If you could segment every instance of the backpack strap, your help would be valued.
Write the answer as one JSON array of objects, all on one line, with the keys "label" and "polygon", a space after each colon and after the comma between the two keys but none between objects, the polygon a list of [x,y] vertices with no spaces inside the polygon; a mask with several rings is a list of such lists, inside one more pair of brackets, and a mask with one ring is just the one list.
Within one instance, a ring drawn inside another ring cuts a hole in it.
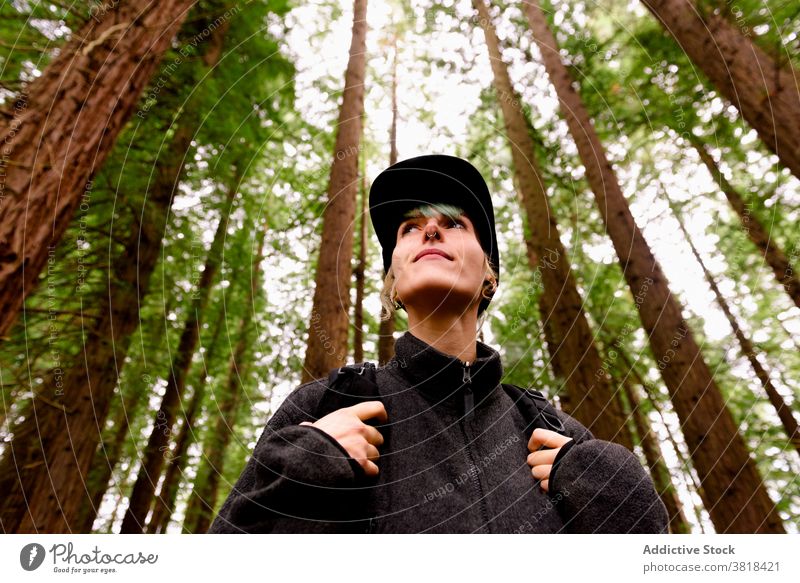
[{"label": "backpack strap", "polygon": [[522,414],[526,422],[525,432],[528,441],[536,428],[542,428],[566,435],[566,430],[554,407],[540,391],[529,388],[525,389],[509,384],[502,384],[502,387],[511,398]]},{"label": "backpack strap", "polygon": [[329,373],[328,385],[317,407],[316,415],[318,419],[338,409],[351,406],[364,401],[382,400],[379,394],[377,383],[376,369],[374,364],[370,362],[364,362],[358,364],[341,367],[333,370]]}]

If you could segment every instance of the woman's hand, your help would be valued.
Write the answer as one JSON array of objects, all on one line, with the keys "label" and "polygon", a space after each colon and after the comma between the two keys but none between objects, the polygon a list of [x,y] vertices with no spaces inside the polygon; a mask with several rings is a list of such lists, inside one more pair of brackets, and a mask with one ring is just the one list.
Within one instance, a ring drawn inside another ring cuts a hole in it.
[{"label": "woman's hand", "polygon": [[[532,474],[535,479],[542,480],[540,485],[546,493],[549,487],[549,478],[553,463],[560,450],[563,445],[572,440],[572,438],[564,436],[553,431],[537,428],[533,432],[527,448],[533,453],[529,454],[527,458],[527,462],[532,468]],[[552,448],[540,450],[541,447]]]},{"label": "woman's hand", "polygon": [[379,467],[373,462],[379,458],[379,453],[377,447],[383,443],[384,438],[376,428],[363,422],[370,419],[377,419],[384,424],[388,418],[383,404],[379,401],[367,401],[350,407],[346,407],[332,412],[313,423],[306,421],[299,425],[312,425],[329,434],[344,447],[348,454],[360,464],[368,476],[376,476],[379,472]]}]

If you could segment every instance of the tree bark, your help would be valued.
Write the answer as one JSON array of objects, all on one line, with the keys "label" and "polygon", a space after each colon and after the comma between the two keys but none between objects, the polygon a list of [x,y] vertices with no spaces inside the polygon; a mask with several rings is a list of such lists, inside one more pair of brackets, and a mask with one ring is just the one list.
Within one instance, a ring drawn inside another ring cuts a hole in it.
[{"label": "tree bark", "polygon": [[[130,378],[136,378],[137,373],[144,381],[150,380],[150,385],[145,384],[140,390],[131,391],[127,398],[120,396],[121,404],[110,426],[114,430],[109,439],[104,439],[99,446],[90,467],[86,481],[88,494],[84,499],[78,524],[78,532],[90,534],[105,495],[111,486],[110,482],[112,475],[124,453],[126,439],[131,437],[129,422],[140,412],[140,404],[144,397],[149,396],[153,389],[153,382],[146,373],[136,371]],[[159,346],[155,350],[159,350],[162,342],[168,333],[166,315],[171,312],[174,301],[171,297],[160,312],[162,325],[148,327],[147,340],[143,340],[143,346]],[[119,499],[123,497],[120,479],[115,479],[116,492]],[[146,359],[142,364],[147,371]]]},{"label": "tree bark", "polygon": [[301,384],[327,376],[331,369],[345,365],[347,353],[349,313],[353,247],[353,231],[358,185],[358,164],[364,105],[364,84],[366,68],[367,0],[355,0],[351,43],[341,109],[339,114],[335,147],[323,220],[322,238],[317,268],[307,347],[301,380]]},{"label": "tree bark", "polygon": [[771,237],[769,232],[757,217],[751,212],[740,193],[729,183],[708,151],[703,143],[697,137],[690,133],[688,139],[695,149],[714,180],[717,183],[740,220],[743,230],[760,251],[763,258],[770,267],[775,275],[777,281],[789,296],[796,306],[800,307],[800,280],[786,256],[780,247]]},{"label": "tree bark", "polygon": [[[213,432],[209,433],[203,449],[205,453],[197,473],[197,479],[189,498],[184,525],[185,531],[191,516],[192,522],[189,532],[205,533],[211,524],[217,499],[220,481],[224,473],[225,455],[233,434],[233,428],[236,424],[236,413],[241,398],[243,378],[247,361],[246,355],[250,342],[252,324],[249,313],[242,319],[238,333],[238,342],[229,364],[228,383],[226,392],[216,401],[219,407]],[[255,262],[251,270],[252,280],[247,304],[253,306],[262,282],[259,276],[261,264],[264,258],[264,247],[268,225],[266,220],[261,231]]]},{"label": "tree bark", "polygon": [[681,230],[689,245],[696,260],[700,266],[718,304],[725,315],[739,344],[742,355],[747,359],[765,391],[770,402],[776,411],[790,442],[800,456],[800,429],[791,409],[777,390],[771,380],[769,373],[758,359],[755,347],[749,336],[745,334],[727,301],[721,292],[714,277],[707,268],[682,220],[681,213],[670,200],[670,205]]},{"label": "tree bark", "polygon": [[[627,369],[623,374],[629,374],[633,376],[637,383],[643,390],[647,399],[660,419],[662,426],[666,432],[670,443],[676,455],[679,467],[683,469],[682,475],[684,486],[688,489],[690,484],[699,493],[702,487],[695,478],[691,468],[691,464],[681,450],[675,436],[666,421],[665,415],[657,398],[652,392],[651,388],[639,372],[621,345],[617,342],[615,346],[618,353]],[[696,505],[692,505],[693,512],[702,533],[705,533],[702,514]]]},{"label": "tree bark", "polygon": [[573,415],[599,438],[619,443],[632,450],[633,445],[624,415],[598,353],[566,251],[560,239],[557,222],[550,208],[541,171],[535,157],[534,146],[519,96],[513,89],[506,65],[502,60],[498,40],[484,0],[472,0],[487,41],[496,90],[505,122],[505,128],[513,159],[523,205],[531,234],[531,240],[544,286],[542,304],[549,312],[543,315],[543,321],[549,328],[548,343],[563,374]]},{"label": "tree bark", "polygon": [[681,307],[670,291],[667,279],[635,222],[611,165],[587,112],[560,57],[557,45],[537,1],[527,3],[528,18],[545,67],[558,96],[561,109],[586,170],[586,175],[647,333],[650,345],[681,422],[692,459],[701,481],[703,500],[719,533],[781,533],[785,531],[780,518],[720,392],[682,315]]},{"label": "tree bark", "polygon": [[109,3],[107,10],[96,12],[63,48],[54,60],[14,103],[13,118],[0,122],[0,135],[3,143],[0,161],[0,337],[8,332],[47,262],[49,253],[59,242],[82,199],[90,200],[92,177],[102,165],[124,125],[134,112],[138,99],[194,0],[165,0],[145,3],[129,1]]},{"label": "tree bark", "polygon": [[206,391],[207,379],[210,373],[207,366],[214,362],[219,338],[225,319],[225,310],[220,310],[209,345],[208,352],[203,355],[204,365],[203,372],[199,375],[196,388],[186,412],[180,432],[173,451],[169,458],[165,475],[159,492],[156,496],[152,514],[147,526],[147,533],[165,533],[174,511],[179,485],[188,459],[188,450],[194,439],[196,430],[195,421],[201,410]]},{"label": "tree bark", "polygon": [[702,6],[695,0],[642,0],[643,4],[650,10],[698,68],[703,71],[712,83],[740,112],[743,118],[756,130],[762,141],[796,177],[800,178],[800,74],[789,62],[782,66],[770,56],[738,28],[728,21],[723,13],[713,3]]},{"label": "tree bark", "polygon": [[[58,404],[56,408],[37,398],[32,401],[32,410],[18,429],[0,466],[0,488],[6,494],[0,503],[0,518],[4,532],[82,532],[81,506],[87,498],[83,485],[101,440],[100,428],[105,424],[114,390],[133,334],[139,323],[139,307],[148,290],[150,278],[159,258],[167,212],[183,168],[183,161],[190,146],[193,128],[180,124],[166,153],[168,157],[157,169],[158,173],[138,228],[130,229],[125,248],[138,250],[136,260],[115,261],[108,278],[108,290],[101,297],[98,315],[84,340],[85,360],[65,371],[61,395],[56,389],[46,396]],[[143,390],[149,390],[151,384],[147,383]]]},{"label": "tree bark", "polygon": [[624,375],[619,384],[623,387],[630,406],[631,415],[633,419],[642,449],[656,489],[667,510],[669,518],[669,528],[671,534],[685,534],[691,531],[683,511],[683,507],[681,503],[658,444],[652,432],[649,421],[641,410],[640,400],[635,389],[632,385],[628,375]]},{"label": "tree bark", "polygon": [[228,188],[215,234],[203,271],[193,295],[189,312],[168,376],[167,386],[159,409],[155,416],[153,428],[144,453],[144,458],[131,495],[128,509],[122,522],[121,533],[142,533],[152,503],[156,486],[160,478],[174,427],[177,410],[184,393],[186,381],[199,338],[200,328],[214,279],[221,263],[223,249],[230,215],[241,177],[237,168]]},{"label": "tree bark", "polygon": [[354,278],[356,290],[356,298],[354,308],[354,324],[353,347],[354,362],[359,363],[364,361],[364,320],[363,301],[365,290],[365,273],[367,262],[368,221],[367,208],[368,193],[365,172],[365,160],[362,156],[360,178],[361,187],[360,192],[358,258],[358,262],[354,272]]},{"label": "tree bark", "polygon": [[[390,129],[390,148],[389,167],[398,162],[397,137],[397,123],[398,119],[397,106],[397,64],[398,60],[397,35],[393,35],[393,56],[391,89],[392,101],[392,119]],[[395,342],[394,335],[396,328],[396,313],[392,313],[391,317],[386,320],[380,320],[379,328],[378,347],[378,354],[379,366],[385,365],[394,355]]]}]

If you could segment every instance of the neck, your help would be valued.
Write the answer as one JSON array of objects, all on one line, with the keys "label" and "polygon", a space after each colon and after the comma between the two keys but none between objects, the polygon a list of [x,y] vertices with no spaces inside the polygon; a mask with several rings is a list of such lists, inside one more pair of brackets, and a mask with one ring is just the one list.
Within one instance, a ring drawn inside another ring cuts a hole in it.
[{"label": "neck", "polygon": [[412,308],[408,313],[409,329],[410,333],[443,353],[457,358],[463,362],[473,363],[477,357],[476,351],[477,333],[477,311],[470,310],[465,314],[460,314],[456,317],[450,317],[440,313],[426,314],[424,318],[420,318]]}]

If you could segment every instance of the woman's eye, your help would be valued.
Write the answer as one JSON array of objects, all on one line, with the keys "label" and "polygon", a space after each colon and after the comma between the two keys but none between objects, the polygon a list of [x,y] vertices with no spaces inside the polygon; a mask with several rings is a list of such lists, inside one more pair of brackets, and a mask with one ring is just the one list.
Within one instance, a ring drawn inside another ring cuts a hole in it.
[{"label": "woman's eye", "polygon": [[458,226],[462,228],[466,228],[466,227],[463,222],[462,222],[459,220],[451,219],[450,224],[451,222],[451,226]]}]

